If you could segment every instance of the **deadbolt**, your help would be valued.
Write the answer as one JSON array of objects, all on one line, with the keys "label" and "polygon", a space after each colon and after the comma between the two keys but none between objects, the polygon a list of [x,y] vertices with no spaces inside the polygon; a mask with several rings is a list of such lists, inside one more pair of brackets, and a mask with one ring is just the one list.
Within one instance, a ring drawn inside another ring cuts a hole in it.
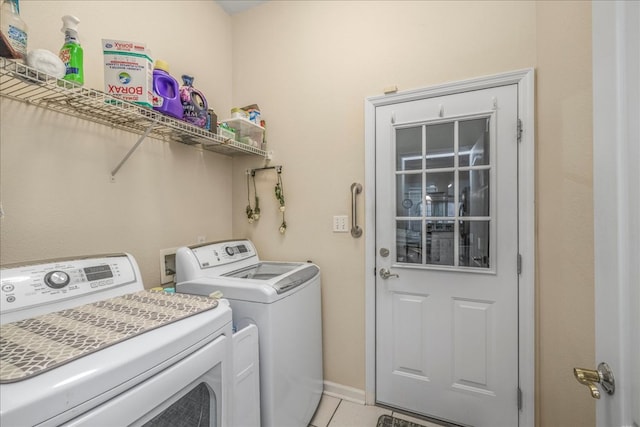
[{"label": "deadbolt", "polygon": [[615,391],[615,382],[612,370],[606,362],[601,362],[598,366],[598,370],[592,370],[580,368],[574,368],[574,376],[580,383],[588,387],[590,390],[592,397],[596,399],[600,399],[601,394],[596,384],[599,383],[608,395],[613,395]]},{"label": "deadbolt", "polygon": [[379,251],[380,256],[383,257],[388,257],[390,253],[389,249],[385,248],[381,248]]}]

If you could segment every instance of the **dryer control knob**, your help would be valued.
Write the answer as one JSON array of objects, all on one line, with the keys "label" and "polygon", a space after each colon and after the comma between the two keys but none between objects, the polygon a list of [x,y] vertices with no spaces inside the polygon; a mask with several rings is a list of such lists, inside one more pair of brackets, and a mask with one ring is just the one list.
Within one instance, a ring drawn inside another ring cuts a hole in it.
[{"label": "dryer control knob", "polygon": [[45,284],[51,288],[55,289],[59,289],[64,287],[69,284],[70,278],[68,274],[62,271],[54,271],[47,273],[44,279]]},{"label": "dryer control knob", "polygon": [[225,250],[228,255],[232,256],[234,255],[234,251],[233,247],[227,246],[225,249]]}]

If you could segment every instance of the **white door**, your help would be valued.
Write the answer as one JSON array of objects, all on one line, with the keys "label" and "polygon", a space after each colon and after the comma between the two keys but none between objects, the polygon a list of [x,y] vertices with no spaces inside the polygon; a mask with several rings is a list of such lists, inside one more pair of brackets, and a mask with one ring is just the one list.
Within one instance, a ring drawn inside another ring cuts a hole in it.
[{"label": "white door", "polygon": [[[640,141],[640,7],[640,2],[598,2],[593,2],[594,160],[595,291],[596,327],[596,359],[593,366],[583,368],[593,369],[603,361],[611,367],[615,381],[615,389],[612,394],[606,394],[601,385],[594,384],[601,392],[596,405],[598,427],[623,426],[640,426],[640,317],[640,193]],[[588,394],[588,389],[576,386],[576,392]]]},{"label": "white door", "polygon": [[518,87],[512,84],[503,86],[381,106],[375,111],[376,171],[376,402],[435,418],[475,426],[518,426]]}]

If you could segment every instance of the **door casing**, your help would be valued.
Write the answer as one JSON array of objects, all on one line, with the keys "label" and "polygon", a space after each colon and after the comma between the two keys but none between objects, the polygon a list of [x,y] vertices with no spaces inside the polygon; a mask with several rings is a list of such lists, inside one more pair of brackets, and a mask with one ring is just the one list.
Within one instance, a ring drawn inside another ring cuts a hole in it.
[{"label": "door casing", "polygon": [[366,403],[372,405],[376,403],[375,388],[375,362],[376,317],[375,309],[376,235],[374,226],[376,217],[375,206],[376,181],[375,158],[375,134],[376,108],[380,106],[511,84],[518,84],[518,116],[522,123],[522,130],[518,155],[518,208],[519,253],[521,257],[521,273],[519,277],[519,379],[522,395],[520,417],[520,427],[533,427],[535,423],[534,391],[535,387],[535,295],[534,291],[535,277],[535,205],[534,88],[534,70],[530,68],[500,74],[444,84],[387,95],[365,98],[365,223],[365,255],[365,332],[366,336],[365,397]]},{"label": "door casing", "polygon": [[593,35],[593,154],[594,163],[593,178],[594,203],[595,319],[596,358],[593,367],[604,360],[612,367],[617,387],[613,395],[604,395],[596,403],[596,426],[633,426],[640,422],[640,408],[637,403],[640,398],[640,342],[637,326],[640,315],[640,279],[637,266],[639,251],[637,242],[640,226],[639,216],[640,194],[638,190],[640,179],[637,167],[640,149],[637,140],[640,130],[637,118],[640,112],[638,73],[640,66],[640,5],[636,2],[593,1],[592,5]]}]

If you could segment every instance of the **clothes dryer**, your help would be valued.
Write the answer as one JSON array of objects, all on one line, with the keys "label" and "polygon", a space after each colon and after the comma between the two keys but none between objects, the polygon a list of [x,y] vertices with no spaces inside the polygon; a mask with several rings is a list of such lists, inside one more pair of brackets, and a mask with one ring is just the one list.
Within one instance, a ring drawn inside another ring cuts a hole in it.
[{"label": "clothes dryer", "polygon": [[315,264],[296,262],[261,262],[254,246],[248,239],[210,243],[178,249],[176,253],[176,292],[205,295],[218,291],[230,302],[235,327],[239,329],[249,324],[257,324],[259,337],[261,423],[262,427],[307,427],[314,414],[323,390],[321,304],[321,290],[320,269]]},{"label": "clothes dryer", "polygon": [[179,294],[145,291],[135,259],[128,253],[67,258],[6,265],[0,271],[0,337],[0,424],[4,426],[125,426],[194,425],[211,427],[232,425],[229,408],[232,370],[232,316],[227,301]]}]

